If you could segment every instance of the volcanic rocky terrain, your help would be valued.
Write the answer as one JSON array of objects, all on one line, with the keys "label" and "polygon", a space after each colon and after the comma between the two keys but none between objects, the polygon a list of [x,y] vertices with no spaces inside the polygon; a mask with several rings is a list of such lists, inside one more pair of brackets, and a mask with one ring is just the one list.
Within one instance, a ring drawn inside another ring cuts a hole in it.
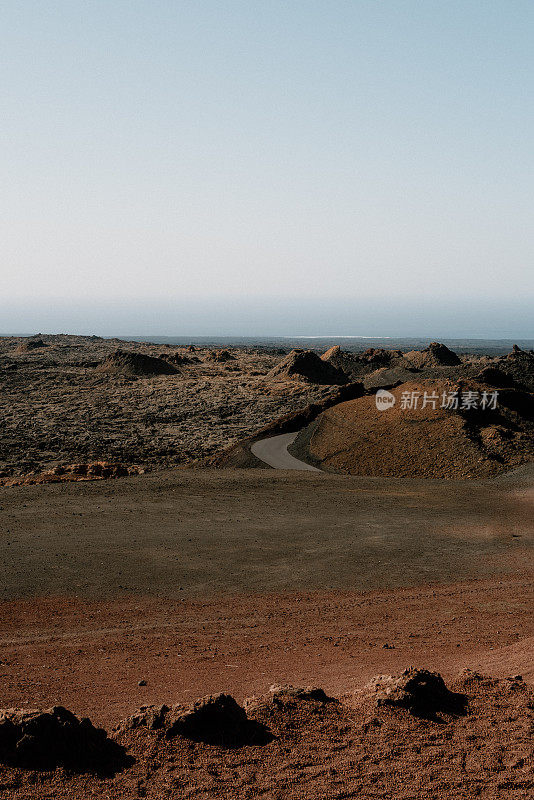
[{"label": "volcanic rocky terrain", "polygon": [[[2,482],[74,480],[140,473],[147,469],[219,462],[219,454],[263,431],[276,430],[276,421],[295,414],[305,428],[324,408],[382,387],[419,387],[443,391],[463,380],[478,390],[501,389],[502,410],[483,418],[442,413],[428,416],[427,423],[413,415],[385,432],[386,416],[378,421],[368,398],[328,411],[312,438],[308,456],[325,469],[370,474],[401,474],[394,459],[406,456],[407,425],[414,423],[418,438],[436,437],[443,428],[443,447],[472,453],[467,457],[458,454],[456,476],[491,474],[530,460],[532,392],[534,388],[534,353],[516,348],[506,357],[458,355],[435,341],[422,351],[371,349],[361,353],[347,352],[335,346],[322,355],[310,350],[281,351],[258,348],[217,349],[168,346],[88,337],[40,335],[28,338],[4,338],[0,340],[1,417],[0,478]],[[380,449],[372,437],[377,435],[394,456],[391,470],[382,471]],[[369,434],[375,454],[367,464],[355,458]],[[446,477],[435,466],[423,474]],[[448,435],[452,425],[460,438]],[[354,454],[340,456],[347,448]],[[336,423],[342,419],[343,434]],[[343,448],[337,441],[345,436]],[[479,466],[472,461],[480,456]]]}]

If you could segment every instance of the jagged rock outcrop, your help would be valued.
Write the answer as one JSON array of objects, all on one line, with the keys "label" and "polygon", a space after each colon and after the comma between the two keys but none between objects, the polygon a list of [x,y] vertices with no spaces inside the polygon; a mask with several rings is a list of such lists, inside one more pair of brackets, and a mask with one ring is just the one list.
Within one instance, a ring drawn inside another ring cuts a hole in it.
[{"label": "jagged rock outcrop", "polygon": [[223,363],[235,360],[235,357],[226,349],[219,350],[212,350],[207,353],[205,357],[205,361],[217,363]]}]

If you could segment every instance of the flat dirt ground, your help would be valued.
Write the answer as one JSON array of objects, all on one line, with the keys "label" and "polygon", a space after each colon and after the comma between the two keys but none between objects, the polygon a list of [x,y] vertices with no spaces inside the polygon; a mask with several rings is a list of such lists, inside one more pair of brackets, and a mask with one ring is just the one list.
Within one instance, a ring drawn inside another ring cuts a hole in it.
[{"label": "flat dirt ground", "polygon": [[465,666],[499,677],[518,673],[533,682],[533,467],[523,467],[511,476],[477,481],[399,480],[260,470],[175,470],[116,480],[4,488],[0,498],[2,557],[0,568],[0,670],[3,706],[46,707],[57,703],[108,727],[144,703],[185,702],[214,691],[227,690],[238,699],[265,692],[271,684],[317,685],[337,695],[355,688],[377,673],[396,673],[412,663],[453,676]]}]

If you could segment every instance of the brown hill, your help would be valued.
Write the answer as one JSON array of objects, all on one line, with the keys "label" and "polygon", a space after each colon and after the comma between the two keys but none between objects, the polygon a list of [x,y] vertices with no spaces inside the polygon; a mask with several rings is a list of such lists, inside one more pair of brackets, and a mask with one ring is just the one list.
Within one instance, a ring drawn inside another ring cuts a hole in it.
[{"label": "brown hill", "polygon": [[[377,410],[375,395],[369,395],[339,404],[322,413],[314,423],[301,433],[290,449],[295,454],[327,471],[372,476],[443,478],[463,478],[493,475],[534,459],[534,395],[514,389],[499,390],[497,408],[446,409],[441,407],[444,395],[447,399],[451,392],[459,392],[461,397],[470,392],[490,394],[494,388],[472,381],[463,385],[446,381],[425,380],[404,384],[391,391],[396,404],[384,410]],[[417,397],[417,408],[403,408],[411,396]],[[423,409],[425,393],[428,401]]]},{"label": "brown hill", "polygon": [[314,352],[310,350],[302,350],[294,349],[271,370],[266,374],[266,379],[283,379],[304,380],[311,383],[333,385],[341,385],[348,382],[348,377],[344,372],[320,357]]},{"label": "brown hill", "polygon": [[118,349],[107,357],[101,364],[96,367],[96,371],[131,376],[148,376],[162,374],[176,374],[178,371],[173,365],[162,359],[140,353]]}]

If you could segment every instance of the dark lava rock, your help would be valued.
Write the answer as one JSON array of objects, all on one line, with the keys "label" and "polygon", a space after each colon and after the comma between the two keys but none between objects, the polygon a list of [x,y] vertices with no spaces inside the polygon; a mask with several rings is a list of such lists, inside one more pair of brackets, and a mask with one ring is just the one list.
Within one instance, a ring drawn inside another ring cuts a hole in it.
[{"label": "dark lava rock", "polygon": [[516,345],[514,345],[512,352],[498,360],[497,367],[503,372],[514,380],[517,384],[534,392],[534,351],[524,351]]},{"label": "dark lava rock", "polygon": [[348,382],[348,376],[341,370],[337,368],[327,360],[324,360],[311,350],[301,350],[295,349],[290,352],[280,363],[267,373],[266,379],[299,379],[318,384],[335,385],[342,385]]},{"label": "dark lava rock", "polygon": [[178,371],[174,366],[163,359],[154,357],[140,353],[118,349],[107,357],[96,369],[100,372],[136,376],[146,376],[162,374],[176,374]]},{"label": "dark lava rock", "polygon": [[377,693],[376,697],[377,705],[382,706],[392,706],[406,709],[416,716],[427,717],[433,717],[439,712],[446,712],[460,714],[466,713],[467,699],[464,695],[450,691],[446,686],[440,674],[422,669],[410,668],[405,670],[400,676],[378,676],[370,683]]},{"label": "dark lava rock", "polygon": [[490,366],[485,368],[476,376],[476,380],[497,388],[502,387],[511,388],[515,386],[515,382],[512,376],[497,367],[492,367]]},{"label": "dark lava rock", "polygon": [[180,705],[168,706],[144,706],[138,712],[120,724],[118,729],[122,731],[144,727],[151,730],[165,730],[165,738],[172,738],[178,735],[196,741],[228,747],[236,747],[246,744],[262,744],[272,739],[268,730],[261,724],[249,719],[245,710],[230,695],[222,693],[205,697],[186,707]]},{"label": "dark lava rock", "polygon": [[78,771],[112,772],[127,764],[124,749],[108,738],[105,730],[95,728],[87,717],[81,720],[65,708],[59,706],[46,710],[10,709],[0,710],[0,761],[32,769],[51,769],[61,766]]}]

